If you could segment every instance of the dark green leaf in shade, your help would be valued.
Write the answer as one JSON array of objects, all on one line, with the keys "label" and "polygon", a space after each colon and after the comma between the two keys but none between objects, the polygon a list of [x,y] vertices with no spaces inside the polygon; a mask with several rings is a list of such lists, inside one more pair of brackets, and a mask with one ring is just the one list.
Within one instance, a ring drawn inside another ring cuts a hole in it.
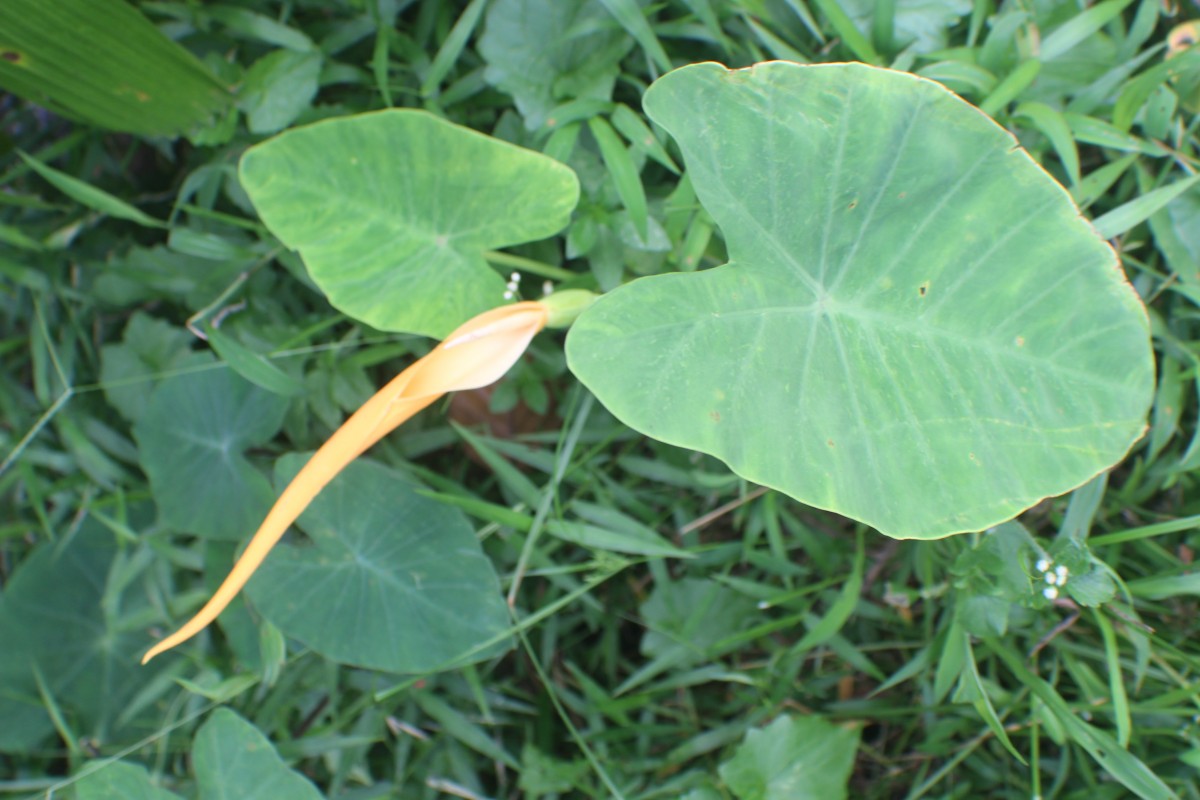
[{"label": "dark green leaf in shade", "polygon": [[[404,476],[376,463],[361,460],[350,465],[319,494],[298,521],[311,542],[279,545],[246,587],[254,607],[284,633],[337,662],[400,673],[423,672],[493,657],[510,646],[505,633],[510,623],[498,579],[464,516],[456,509],[419,494]],[[281,489],[306,461],[301,455],[282,458],[276,467],[276,483]]]},{"label": "dark green leaf in shade", "polygon": [[[105,742],[123,726],[119,719],[130,712],[129,703],[161,671],[161,666],[140,667],[137,658],[151,641],[144,629],[127,626],[116,612],[132,610],[139,597],[131,592],[125,604],[121,595],[105,586],[118,551],[112,533],[90,518],[69,538],[40,545],[9,578],[0,597],[0,746],[0,752],[28,751],[53,732],[50,716],[39,694],[34,670],[39,673],[47,691],[78,737],[99,736]],[[137,715],[123,734],[135,738],[151,731],[160,718],[151,713],[149,722]]]},{"label": "dark green leaf in shade", "polygon": [[322,58],[318,51],[300,52],[289,50],[277,50],[260,59],[247,71],[238,99],[238,106],[247,116],[247,126],[252,133],[264,134],[277,132],[288,126],[310,105],[318,90]]},{"label": "dark green leaf in shade", "polygon": [[622,58],[632,49],[633,41],[622,30],[599,0],[494,0],[486,16],[485,31],[479,41],[479,51],[488,65],[484,76],[488,82],[512,96],[529,130],[535,130],[550,122],[551,110],[563,102],[579,98],[610,100]]},{"label": "dark green leaf in shade", "polygon": [[181,800],[180,796],[154,785],[146,769],[140,765],[119,761],[111,762],[90,762],[80,771],[85,774],[75,784],[76,800]]},{"label": "dark green leaf in shade", "polygon": [[854,762],[860,735],[858,728],[835,725],[816,715],[800,716],[779,716],[765,728],[751,730],[732,758],[720,766],[719,773],[738,800],[843,800],[848,796],[847,785]]},{"label": "dark green leaf in shade", "polygon": [[274,498],[267,480],[245,457],[246,449],[268,442],[281,428],[288,401],[253,385],[229,369],[215,369],[178,375],[164,380],[151,396],[144,415],[135,423],[134,432],[162,521],[173,529],[216,539],[241,539],[256,530]]},{"label": "dark green leaf in shade", "polygon": [[319,800],[324,797],[306,777],[290,769],[280,757],[269,739],[256,727],[229,709],[218,707],[196,733],[192,751],[193,768],[200,788],[200,800]]},{"label": "dark green leaf in shade", "polygon": [[641,607],[640,612],[647,630],[642,640],[641,649],[643,653],[656,659],[667,659],[675,666],[691,665],[704,660],[716,643],[736,633],[754,615],[754,603],[746,597],[712,580],[693,578],[685,578],[674,582],[657,584],[651,595]]},{"label": "dark green leaf in shade", "polygon": [[139,311],[133,314],[126,325],[121,343],[104,345],[101,349],[101,380],[107,400],[126,420],[135,421],[143,415],[155,384],[176,371],[211,360],[207,357],[190,349],[195,336],[183,329]]}]

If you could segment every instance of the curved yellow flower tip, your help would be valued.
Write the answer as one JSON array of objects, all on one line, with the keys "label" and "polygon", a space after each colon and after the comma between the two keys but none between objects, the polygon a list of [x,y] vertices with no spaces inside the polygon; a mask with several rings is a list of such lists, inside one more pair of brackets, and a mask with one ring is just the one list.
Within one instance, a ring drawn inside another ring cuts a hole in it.
[{"label": "curved yellow flower tip", "polygon": [[212,622],[236,596],[289,527],[327,483],[358,456],[393,429],[448,392],[484,387],[501,378],[526,350],[534,335],[546,325],[548,310],[541,302],[522,302],[486,311],[460,326],[428,354],[402,372],[362,406],[317,451],[284,490],[223,583],[199,612],[176,632],[159,642],[144,655],[142,663],[194,636]]}]

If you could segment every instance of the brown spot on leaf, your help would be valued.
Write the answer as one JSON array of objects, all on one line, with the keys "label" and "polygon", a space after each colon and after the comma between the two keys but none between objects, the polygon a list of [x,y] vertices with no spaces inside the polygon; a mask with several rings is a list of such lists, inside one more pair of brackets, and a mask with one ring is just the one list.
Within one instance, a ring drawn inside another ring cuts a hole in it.
[{"label": "brown spot on leaf", "polygon": [[721,420],[721,416],[719,412],[715,410],[709,412],[709,416],[714,422],[718,422]]},{"label": "brown spot on leaf", "polygon": [[925,297],[927,295],[929,288],[929,281],[926,281],[918,286],[918,292],[921,297]]},{"label": "brown spot on leaf", "polygon": [[832,439],[828,439],[827,442],[827,446],[832,447],[836,446],[835,445],[834,441]]},{"label": "brown spot on leaf", "polygon": [[0,57],[7,61],[15,63],[21,61],[22,57],[20,53],[12,50],[0,51]]}]

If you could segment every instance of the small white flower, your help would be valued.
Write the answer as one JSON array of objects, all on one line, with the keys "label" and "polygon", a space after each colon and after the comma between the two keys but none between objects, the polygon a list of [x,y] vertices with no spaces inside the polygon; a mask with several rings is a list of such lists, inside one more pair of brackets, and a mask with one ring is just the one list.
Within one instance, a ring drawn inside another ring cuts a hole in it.
[{"label": "small white flower", "polygon": [[1069,573],[1068,567],[1062,565],[1056,566],[1055,573],[1058,578],[1058,582],[1060,585],[1065,584]]},{"label": "small white flower", "polygon": [[1050,569],[1051,563],[1048,559],[1044,558],[1040,558],[1036,563],[1036,569],[1040,572],[1045,573]]},{"label": "small white flower", "polygon": [[1058,589],[1053,586],[1048,586],[1043,591],[1043,596],[1048,600],[1055,600],[1058,596]]},{"label": "small white flower", "polygon": [[1058,579],[1055,573],[1051,572],[1046,572],[1044,575],[1045,582],[1052,586],[1058,583]]},{"label": "small white flower", "polygon": [[550,280],[543,281],[542,290],[542,294],[545,296],[552,294],[554,289],[553,284]]}]

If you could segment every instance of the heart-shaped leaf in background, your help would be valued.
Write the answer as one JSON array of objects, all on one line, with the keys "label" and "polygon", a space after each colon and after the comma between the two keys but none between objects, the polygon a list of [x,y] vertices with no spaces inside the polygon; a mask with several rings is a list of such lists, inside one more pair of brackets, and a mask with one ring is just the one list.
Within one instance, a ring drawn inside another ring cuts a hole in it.
[{"label": "heart-shaped leaf in background", "polygon": [[307,778],[288,767],[278,754],[267,737],[257,728],[229,709],[217,708],[196,733],[192,751],[193,766],[200,789],[200,800],[224,800],[231,797],[240,800],[275,800],[280,797],[289,800],[323,800],[323,796]]},{"label": "heart-shaped leaf in background", "polygon": [[1076,487],[1119,460],[1141,434],[1153,390],[1153,365],[1146,314],[1110,249],[1079,215],[1067,195],[999,126],[939,85],[910,75],[856,64],[802,66],[778,61],[732,72],[713,62],[685,67],[660,78],[643,98],[646,112],[678,140],[699,199],[725,233],[731,263],[717,269],[639,279],[598,300],[574,325],[566,344],[570,368],[618,418],[651,437],[721,457],[736,473],[814,506],[845,514],[899,538],[930,538],[989,527],[1041,500]]},{"label": "heart-shaped leaf in background", "polygon": [[173,529],[215,539],[240,539],[257,528],[275,498],[266,478],[243,455],[248,448],[268,442],[282,426],[288,400],[257,387],[229,369],[222,367],[168,377],[153,391],[143,416],[135,423],[134,432],[162,521]]},{"label": "heart-shaped leaf in background", "polygon": [[[464,515],[455,508],[417,494],[405,477],[381,465],[361,459],[351,464],[315,498],[298,521],[313,543],[307,545],[279,544],[245,588],[256,609],[287,635],[338,662],[399,673],[423,672],[492,658],[510,645],[506,638],[475,653],[471,650],[503,635],[510,623],[497,577]],[[306,456],[290,455],[277,462],[276,483],[284,487],[305,462]]]},{"label": "heart-shaped leaf in background", "polygon": [[153,705],[133,702],[160,675],[161,666],[138,667],[137,656],[151,640],[144,627],[128,624],[129,615],[145,611],[146,598],[135,591],[126,595],[108,583],[128,567],[127,556],[119,554],[113,534],[98,522],[86,518],[76,531],[58,541],[42,543],[12,574],[0,595],[0,752],[21,752],[34,748],[55,730],[37,682],[37,674],[77,737],[94,737],[103,745],[124,735],[136,738],[157,729],[162,717]]},{"label": "heart-shaped leaf in background", "polygon": [[487,64],[483,79],[512,96],[529,130],[537,130],[546,124],[555,106],[581,98],[609,101],[620,69],[620,62],[633,46],[633,40],[623,32],[600,0],[494,0],[488,10],[485,29],[477,47]]},{"label": "heart-shaped leaf in background", "polygon": [[848,795],[847,785],[853,768],[861,730],[835,725],[816,715],[796,716],[783,715],[764,728],[749,731],[733,757],[721,765],[719,773],[738,800],[844,800]]},{"label": "heart-shaped leaf in background", "polygon": [[182,800],[180,796],[156,786],[152,782],[146,769],[142,765],[117,761],[99,761],[85,766],[81,772],[85,775],[76,782],[76,800],[163,800]]},{"label": "heart-shaped leaf in background", "polygon": [[389,110],[320,122],[286,132],[247,151],[240,162],[240,179],[265,224],[286,246],[299,251],[314,281],[338,310],[379,329],[443,337],[467,319],[504,302],[505,280],[483,260],[484,251],[545,238],[564,228],[578,199],[578,180],[569,168],[546,156],[508,144],[418,110]]}]

